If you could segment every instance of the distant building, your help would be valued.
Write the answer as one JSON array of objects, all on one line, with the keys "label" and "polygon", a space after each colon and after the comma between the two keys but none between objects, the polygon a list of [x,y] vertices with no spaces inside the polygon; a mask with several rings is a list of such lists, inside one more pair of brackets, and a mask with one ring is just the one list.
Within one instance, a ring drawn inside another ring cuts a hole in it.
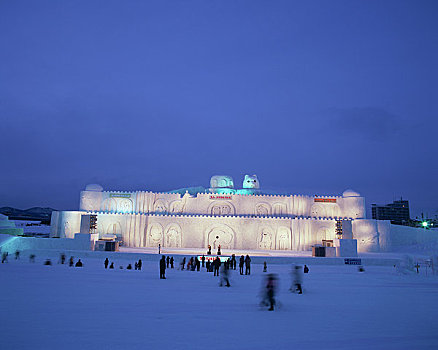
[{"label": "distant building", "polygon": [[409,201],[400,199],[393,202],[393,203],[381,206],[375,205],[377,204],[372,204],[372,218],[376,220],[390,220],[392,224],[405,225],[409,225],[410,221],[409,205]]}]

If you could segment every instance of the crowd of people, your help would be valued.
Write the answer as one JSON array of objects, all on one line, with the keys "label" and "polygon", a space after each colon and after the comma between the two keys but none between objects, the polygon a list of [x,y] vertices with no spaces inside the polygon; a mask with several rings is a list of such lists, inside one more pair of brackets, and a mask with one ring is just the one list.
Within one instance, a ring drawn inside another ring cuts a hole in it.
[{"label": "crowd of people", "polygon": [[[183,257],[180,263],[180,270],[193,271],[200,271],[205,268],[206,272],[212,272],[214,276],[219,276],[219,286],[230,287],[230,271],[237,269],[237,259],[234,253],[228,258],[220,256],[219,254],[215,257],[211,257],[211,247],[209,247],[207,257],[203,255],[199,257],[195,256],[189,258]],[[270,273],[265,275],[262,287],[261,305],[269,307],[268,310],[273,311],[276,304],[276,296],[278,285],[278,278],[276,274]],[[293,265],[291,274],[292,276],[292,283],[289,290],[294,293],[303,294],[303,290],[302,286],[303,280],[303,273],[309,273],[308,266]],[[166,279],[166,269],[169,268],[173,269],[175,265],[175,260],[173,256],[166,256],[162,255],[159,263],[160,279]],[[251,275],[251,259],[249,255],[241,255],[239,259],[239,275]],[[70,256],[68,260],[68,266],[73,267],[83,267],[83,262],[79,258],[76,262],[74,257]],[[103,264],[105,269],[115,269],[115,264],[106,257]],[[134,270],[141,271],[143,264],[141,259],[134,262]],[[57,264],[67,264],[66,254],[61,253]],[[8,263],[8,252],[1,253],[1,263]],[[29,254],[29,262],[35,263],[36,254]],[[13,254],[16,260],[20,259],[20,253],[18,250]],[[263,272],[267,273],[267,264],[265,260],[263,263]],[[45,259],[44,265],[52,265],[51,259]],[[128,263],[126,270],[133,270],[132,263]],[[118,269],[124,268],[121,264]],[[217,251],[220,252],[220,246]]]}]

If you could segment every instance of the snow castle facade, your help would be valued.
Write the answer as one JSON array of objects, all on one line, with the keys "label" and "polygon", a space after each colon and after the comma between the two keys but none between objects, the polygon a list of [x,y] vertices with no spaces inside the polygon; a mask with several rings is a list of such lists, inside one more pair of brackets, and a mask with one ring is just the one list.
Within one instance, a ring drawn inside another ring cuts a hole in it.
[{"label": "snow castle facade", "polygon": [[379,248],[379,238],[388,228],[378,226],[376,220],[366,220],[365,199],[351,189],[338,196],[272,195],[263,193],[260,189],[259,181],[255,175],[246,175],[241,188],[235,189],[233,179],[228,176],[212,176],[209,188],[192,188],[166,192],[137,191],[133,192],[113,191],[104,191],[100,185],[89,185],[80,193],[80,211],[61,211],[52,213],[51,233],[52,237],[73,238],[75,233],[81,232],[81,219],[83,215],[97,215],[97,231],[98,235],[111,234],[117,235],[126,247],[157,247],[160,243],[162,247],[183,248],[205,248],[210,244],[214,250],[221,244],[222,249],[259,250],[288,250],[299,251],[311,249],[312,245],[321,244],[323,240],[331,240],[336,238],[335,227],[338,220],[351,221],[353,238],[358,239],[358,251],[371,251]]}]

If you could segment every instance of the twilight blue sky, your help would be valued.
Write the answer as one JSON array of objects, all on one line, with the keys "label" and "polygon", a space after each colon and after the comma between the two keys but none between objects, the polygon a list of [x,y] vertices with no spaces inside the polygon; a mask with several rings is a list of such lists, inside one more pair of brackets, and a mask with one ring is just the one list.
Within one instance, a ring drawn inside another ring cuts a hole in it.
[{"label": "twilight blue sky", "polygon": [[59,209],[77,209],[80,190],[88,183],[99,183],[107,190],[164,190],[197,185],[207,186],[212,174],[230,174],[239,185],[245,173],[258,175],[263,189],[308,194],[338,194],[350,187],[366,196],[367,203],[387,203],[401,196],[410,200],[413,215],[423,211],[435,215],[438,210],[437,122],[438,102],[438,1],[139,1],[0,1],[0,148],[0,204],[18,207],[49,206]]}]

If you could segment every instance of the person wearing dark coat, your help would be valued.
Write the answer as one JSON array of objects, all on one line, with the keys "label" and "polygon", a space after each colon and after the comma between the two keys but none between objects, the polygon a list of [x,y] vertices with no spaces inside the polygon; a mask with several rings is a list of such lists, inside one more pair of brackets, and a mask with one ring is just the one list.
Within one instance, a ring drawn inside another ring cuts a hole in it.
[{"label": "person wearing dark coat", "polygon": [[214,276],[219,276],[219,269],[221,265],[221,262],[219,257],[217,257],[214,261]]},{"label": "person wearing dark coat", "polygon": [[207,273],[208,272],[210,272],[210,266],[211,264],[209,260],[208,260],[206,264]]},{"label": "person wearing dark coat", "polygon": [[195,258],[195,262],[196,270],[199,271],[200,271],[200,265],[201,265],[199,260],[196,256]]},{"label": "person wearing dark coat", "polygon": [[114,269],[114,262],[111,262],[110,267],[109,265],[109,269]]},{"label": "person wearing dark coat", "polygon": [[240,258],[239,262],[240,274],[241,275],[243,275],[243,270],[245,259],[243,255]]},{"label": "person wearing dark coat", "polygon": [[308,274],[307,273],[309,272],[309,267],[308,269],[307,265],[304,265],[304,273]]},{"label": "person wearing dark coat", "polygon": [[127,269],[127,270],[131,270],[132,269],[132,265],[130,264],[128,264]]},{"label": "person wearing dark coat", "polygon": [[236,270],[236,262],[237,264],[235,254],[232,254],[231,263],[230,269],[231,267],[234,270]]},{"label": "person wearing dark coat", "polygon": [[245,275],[250,275],[250,266],[251,260],[248,254],[245,259],[245,267],[246,267],[245,271]]},{"label": "person wearing dark coat", "polygon": [[168,256],[167,255],[166,262],[167,264],[167,268],[169,268],[170,261],[170,257]]},{"label": "person wearing dark coat", "polygon": [[74,259],[72,255],[69,260],[69,267],[73,267],[74,265]]},{"label": "person wearing dark coat", "polygon": [[263,272],[267,272],[267,265],[266,260],[264,263]]},{"label": "person wearing dark coat", "polygon": [[142,261],[143,260],[139,259],[137,264],[138,266],[137,265],[139,271],[140,269],[141,271],[142,265]]},{"label": "person wearing dark coat", "polygon": [[83,267],[83,264],[80,259],[79,259],[75,265],[75,267]]},{"label": "person wearing dark coat", "polygon": [[165,256],[161,256],[163,257],[161,258],[159,266],[160,266],[160,279],[164,279],[166,278],[165,275],[166,263]]},{"label": "person wearing dark coat", "polygon": [[106,270],[108,267],[109,261],[107,257],[104,262],[104,266]]},{"label": "person wearing dark coat", "polygon": [[202,265],[202,267],[204,267],[205,261],[205,256],[203,255],[201,259]]},{"label": "person wearing dark coat", "polygon": [[170,260],[170,265],[173,270],[174,267],[174,260],[173,255]]}]

